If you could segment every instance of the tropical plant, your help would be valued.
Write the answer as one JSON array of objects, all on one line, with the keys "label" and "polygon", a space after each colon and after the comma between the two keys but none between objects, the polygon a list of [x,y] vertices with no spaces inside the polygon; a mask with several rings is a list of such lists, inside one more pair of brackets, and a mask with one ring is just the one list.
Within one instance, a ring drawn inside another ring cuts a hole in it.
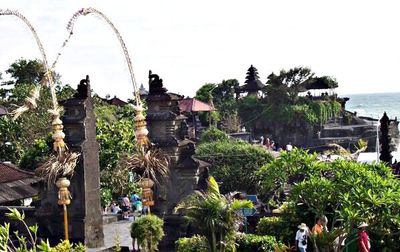
[{"label": "tropical plant", "polygon": [[[399,238],[398,228],[400,227],[400,204],[397,199],[400,195],[400,184],[385,164],[363,164],[345,160],[336,160],[330,163],[324,163],[317,160],[315,156],[295,149],[296,155],[289,153],[283,153],[282,156],[261,169],[259,173],[261,181],[260,183],[262,195],[272,195],[273,191],[291,184],[287,199],[289,207],[281,213],[281,219],[285,218],[284,225],[295,229],[296,224],[303,222],[309,225],[313,224],[308,221],[319,215],[326,215],[332,224],[330,229],[342,234],[339,243],[346,237],[345,233],[349,234],[357,224],[363,221],[368,222],[371,240],[375,243],[377,248],[381,250],[386,246],[394,251],[399,250],[399,244],[392,242]],[[383,245],[380,241],[388,241]]]},{"label": "tropical plant", "polygon": [[175,242],[176,246],[177,252],[208,252],[209,250],[208,244],[206,238],[203,236],[195,235],[189,238],[183,237],[185,238],[180,238]]},{"label": "tropical plant", "polygon": [[220,194],[218,185],[213,177],[211,175],[208,179],[208,189],[205,193],[197,191],[180,202],[175,209],[176,212],[183,212],[190,223],[194,224],[198,228],[202,235],[206,237],[209,247],[212,252],[221,251],[227,251],[235,249],[235,234],[243,218],[235,211],[242,208],[252,208],[253,206],[251,201],[240,201],[238,200],[228,201],[226,197]]},{"label": "tropical plant", "polygon": [[30,226],[29,227],[25,221],[25,214],[20,212],[16,209],[9,208],[9,213],[6,213],[6,215],[10,220],[18,222],[25,228],[24,234],[20,234],[18,231],[14,231],[13,235],[10,234],[10,223],[5,223],[0,226],[0,251],[17,252],[34,252],[38,251],[49,252],[82,252],[86,251],[85,246],[80,243],[75,245],[70,243],[69,241],[62,241],[53,248],[50,245],[48,241],[41,240],[40,243],[37,240],[38,225]]},{"label": "tropical plant", "polygon": [[133,239],[137,239],[139,247],[141,245],[141,251],[147,252],[151,252],[158,251],[158,244],[164,236],[163,225],[164,225],[164,221],[158,217],[154,215],[144,215],[136,220],[132,223],[130,232]]}]

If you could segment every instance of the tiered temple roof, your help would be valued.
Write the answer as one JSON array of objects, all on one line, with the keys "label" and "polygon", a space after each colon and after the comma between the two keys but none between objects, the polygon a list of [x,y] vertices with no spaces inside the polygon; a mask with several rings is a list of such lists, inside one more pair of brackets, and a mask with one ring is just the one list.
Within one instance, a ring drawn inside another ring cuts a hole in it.
[{"label": "tiered temple roof", "polygon": [[253,93],[256,92],[261,91],[265,86],[259,79],[258,72],[256,68],[252,65],[251,65],[247,72],[246,80],[245,82],[246,84],[240,87],[240,91],[243,92]]}]

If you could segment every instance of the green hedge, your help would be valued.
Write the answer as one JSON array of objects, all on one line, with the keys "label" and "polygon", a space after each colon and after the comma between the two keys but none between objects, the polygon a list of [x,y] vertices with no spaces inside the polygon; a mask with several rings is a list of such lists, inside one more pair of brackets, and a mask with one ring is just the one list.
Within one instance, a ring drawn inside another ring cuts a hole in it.
[{"label": "green hedge", "polygon": [[[261,252],[274,252],[276,246],[281,245],[276,239],[275,237],[266,235],[262,236],[253,234],[243,234],[245,233],[237,235],[236,240],[236,252],[252,252],[256,251]],[[177,252],[208,252],[209,250],[206,238],[203,236],[196,235],[189,238],[181,238],[176,241],[176,246]]]},{"label": "green hedge", "polygon": [[264,235],[266,236],[261,236],[253,234],[239,234],[236,240],[237,246],[237,252],[252,252],[256,251],[263,252],[273,252],[275,251],[275,247],[279,244],[276,239],[276,237]]},{"label": "green hedge", "polygon": [[227,141],[229,140],[229,136],[224,132],[215,127],[210,127],[210,128],[204,131],[201,136],[201,143],[211,142],[218,141]]},{"label": "green hedge", "polygon": [[177,252],[208,252],[209,250],[207,241],[205,237],[203,236],[195,235],[189,238],[180,238],[175,242],[176,246]]},{"label": "green hedge", "polygon": [[222,142],[213,142],[200,144],[196,151],[196,157],[211,163],[211,174],[215,177],[217,181],[221,183],[220,189],[224,192],[242,190],[248,193],[256,193],[257,176],[254,174],[260,167],[269,162],[272,158],[270,154],[265,149],[258,145],[253,145],[240,141],[224,141]]}]

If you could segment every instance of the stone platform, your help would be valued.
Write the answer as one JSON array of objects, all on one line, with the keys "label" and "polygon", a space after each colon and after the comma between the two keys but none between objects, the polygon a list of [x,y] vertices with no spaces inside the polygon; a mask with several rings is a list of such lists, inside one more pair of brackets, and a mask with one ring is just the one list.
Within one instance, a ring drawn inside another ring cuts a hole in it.
[{"label": "stone platform", "polygon": [[[106,223],[105,218],[109,222],[110,216],[104,216],[107,217],[103,218],[104,224],[103,228],[104,236],[104,247],[92,249],[92,248],[86,250],[89,252],[107,251],[106,249],[110,248],[114,246],[115,246],[115,241],[116,237],[118,237],[120,245],[125,247],[129,247],[130,252],[133,248],[132,247],[132,239],[130,236],[130,226],[132,222],[133,221],[123,220],[113,222],[106,224]],[[114,251],[112,250],[107,250],[110,251]]]}]

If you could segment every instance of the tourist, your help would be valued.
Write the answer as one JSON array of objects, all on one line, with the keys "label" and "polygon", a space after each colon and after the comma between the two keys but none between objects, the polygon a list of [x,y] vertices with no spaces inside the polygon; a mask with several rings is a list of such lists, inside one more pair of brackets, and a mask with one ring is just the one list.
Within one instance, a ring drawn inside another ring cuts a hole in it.
[{"label": "tourist", "polygon": [[357,239],[358,241],[358,232],[357,228],[354,228],[347,236],[345,240],[345,244],[344,247],[343,252],[356,252],[360,251],[358,249]]},{"label": "tourist", "polygon": [[312,231],[311,231],[313,235],[320,234],[322,233],[324,228],[322,224],[321,218],[318,218],[316,222],[316,223],[312,229]]},{"label": "tourist", "polygon": [[128,194],[125,194],[122,200],[122,212],[123,218],[127,218],[129,213],[130,207],[130,202],[128,196]]},{"label": "tourist", "polygon": [[299,229],[296,234],[296,239],[295,237],[296,243],[295,242],[296,251],[305,252],[306,252],[307,248],[307,244],[309,233],[309,229],[305,223],[301,223],[298,227]]},{"label": "tourist", "polygon": [[359,231],[358,232],[358,243],[359,251],[362,252],[369,252],[371,247],[370,244],[369,237],[366,231],[366,227],[368,227],[368,224],[364,222],[358,226]]},{"label": "tourist", "polygon": [[260,144],[263,145],[264,145],[264,137],[262,135],[260,138]]},{"label": "tourist", "polygon": [[292,151],[293,147],[290,141],[286,146],[286,151],[288,151],[288,152]]},{"label": "tourist", "polygon": [[271,141],[270,144],[270,148],[269,146],[270,149],[275,151],[276,149],[277,151],[276,147],[277,149],[277,146],[274,141]]},{"label": "tourist", "polygon": [[137,195],[137,194],[135,190],[131,196],[132,210],[135,210],[136,208],[136,203],[137,201],[141,201],[140,197]]},{"label": "tourist", "polygon": [[112,214],[117,214],[121,212],[122,211],[121,209],[115,201],[114,200],[111,204],[111,206],[110,206]]}]

